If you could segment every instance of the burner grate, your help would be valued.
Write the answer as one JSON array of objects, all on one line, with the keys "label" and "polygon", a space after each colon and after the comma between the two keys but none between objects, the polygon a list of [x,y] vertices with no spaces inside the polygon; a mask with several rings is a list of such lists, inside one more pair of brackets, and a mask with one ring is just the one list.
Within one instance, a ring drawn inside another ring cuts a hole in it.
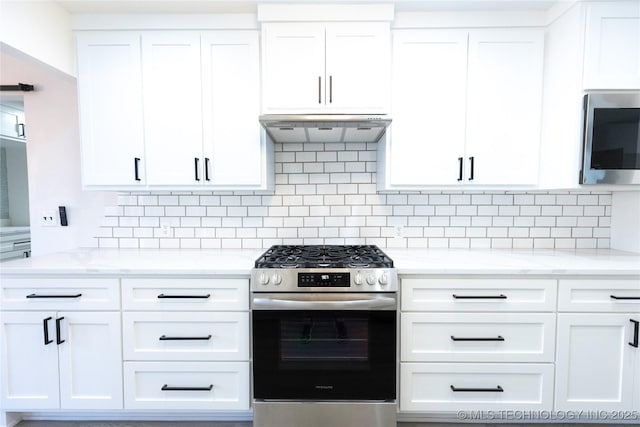
[{"label": "burner grate", "polygon": [[274,245],[263,254],[255,263],[255,268],[393,268],[393,261],[375,245]]}]

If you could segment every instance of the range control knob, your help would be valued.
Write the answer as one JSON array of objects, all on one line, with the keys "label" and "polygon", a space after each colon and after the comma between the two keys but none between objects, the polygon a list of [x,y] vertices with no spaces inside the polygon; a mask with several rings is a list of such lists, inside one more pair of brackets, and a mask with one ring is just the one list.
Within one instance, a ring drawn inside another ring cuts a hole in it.
[{"label": "range control knob", "polygon": [[369,274],[366,279],[367,283],[372,286],[376,284],[376,279],[374,275],[373,274]]},{"label": "range control knob", "polygon": [[276,273],[272,275],[271,280],[273,284],[277,286],[281,284],[282,280],[282,277],[277,273]]},{"label": "range control knob", "polygon": [[383,274],[379,277],[378,281],[382,287],[388,284],[388,278],[386,273],[381,273]]},{"label": "range control knob", "polygon": [[356,273],[354,277],[354,283],[359,286],[363,284],[363,278],[361,273]]},{"label": "range control knob", "polygon": [[260,273],[259,278],[259,283],[264,286],[266,286],[269,282],[269,277],[268,275],[264,273]]}]

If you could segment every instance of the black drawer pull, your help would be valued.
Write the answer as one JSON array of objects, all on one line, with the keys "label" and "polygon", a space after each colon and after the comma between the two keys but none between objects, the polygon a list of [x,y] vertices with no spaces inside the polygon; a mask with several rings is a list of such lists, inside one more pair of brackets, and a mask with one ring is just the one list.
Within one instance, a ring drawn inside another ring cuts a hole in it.
[{"label": "black drawer pull", "polygon": [[214,388],[212,384],[207,387],[170,387],[166,384],[162,386],[161,390],[164,391],[210,391]]},{"label": "black drawer pull", "polygon": [[640,333],[640,322],[636,320],[632,319],[629,320],[634,324],[634,335],[633,342],[629,342],[629,345],[633,347],[638,348],[639,347]]},{"label": "black drawer pull", "polygon": [[458,388],[453,385],[450,385],[451,390],[455,392],[504,392],[504,389],[500,386],[499,385],[495,388]]},{"label": "black drawer pull", "polygon": [[485,295],[487,296],[479,295],[458,295],[454,294],[452,295],[454,299],[507,299],[507,296],[503,294],[497,295]]},{"label": "black drawer pull", "polygon": [[210,296],[210,294],[202,295],[170,295],[160,294],[156,297],[159,299],[208,299]]},{"label": "black drawer pull", "polygon": [[81,292],[80,294],[66,295],[46,295],[30,294],[25,297],[29,299],[44,298],[78,298],[82,296]]},{"label": "black drawer pull", "polygon": [[53,340],[49,339],[48,321],[53,319],[51,318],[53,317],[48,317],[44,319],[43,319],[44,339],[44,345],[47,345],[53,342]]},{"label": "black drawer pull", "polygon": [[628,297],[622,296],[622,297],[614,295],[610,295],[610,298],[616,300],[640,300],[640,296],[632,296]]},{"label": "black drawer pull", "polygon": [[61,339],[61,326],[60,324],[64,317],[59,317],[61,318],[57,318],[55,322],[56,324],[56,341],[57,345],[59,345],[65,342],[65,340]]},{"label": "black drawer pull", "polygon": [[191,340],[210,340],[212,337],[212,335],[205,336],[201,337],[168,337],[165,335],[163,335],[159,337],[160,342],[161,341],[170,341]]},{"label": "black drawer pull", "polygon": [[504,337],[500,336],[494,337],[480,337],[476,338],[470,337],[459,337],[451,336],[451,340],[454,341],[505,341]]}]

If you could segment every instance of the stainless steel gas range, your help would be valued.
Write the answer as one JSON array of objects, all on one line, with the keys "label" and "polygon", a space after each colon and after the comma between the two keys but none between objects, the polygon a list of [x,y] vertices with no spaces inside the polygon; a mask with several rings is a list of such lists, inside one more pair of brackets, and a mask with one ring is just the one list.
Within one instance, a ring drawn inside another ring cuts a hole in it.
[{"label": "stainless steel gas range", "polygon": [[347,246],[273,246],[256,261],[251,280],[252,302],[254,427],[316,427],[339,426],[396,427],[396,337],[398,280],[393,261],[376,246],[369,245]]}]

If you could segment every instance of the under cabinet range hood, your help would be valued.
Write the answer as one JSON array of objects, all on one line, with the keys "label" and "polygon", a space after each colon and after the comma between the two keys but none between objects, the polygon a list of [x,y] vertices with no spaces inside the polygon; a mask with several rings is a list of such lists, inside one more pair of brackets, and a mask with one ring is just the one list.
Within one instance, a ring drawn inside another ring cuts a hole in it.
[{"label": "under cabinet range hood", "polygon": [[313,142],[323,143],[340,142],[377,142],[391,123],[391,117],[387,115],[340,114],[269,114],[258,117],[260,122],[274,142],[288,143]]}]

